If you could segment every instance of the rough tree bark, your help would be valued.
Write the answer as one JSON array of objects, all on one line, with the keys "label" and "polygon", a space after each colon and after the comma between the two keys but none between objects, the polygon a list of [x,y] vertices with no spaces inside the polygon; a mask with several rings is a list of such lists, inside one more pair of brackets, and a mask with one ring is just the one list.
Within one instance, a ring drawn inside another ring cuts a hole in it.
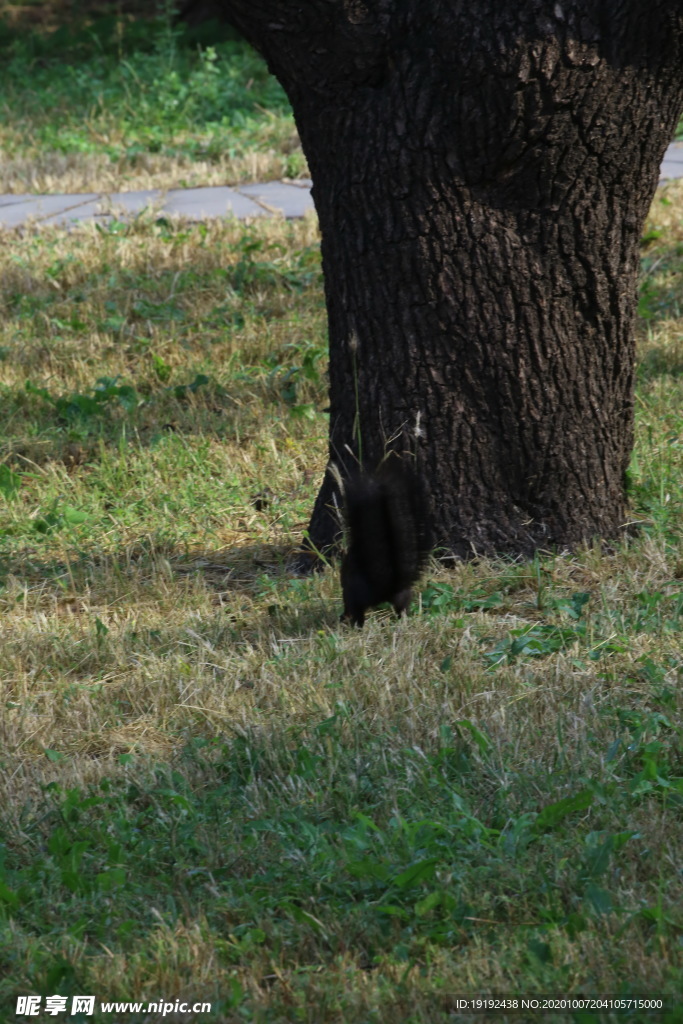
[{"label": "rough tree bark", "polygon": [[[330,345],[330,457],[347,473],[359,458],[369,467],[390,447],[413,452],[424,475],[437,543],[459,555],[499,551],[519,552],[617,534],[625,515],[625,477],[633,436],[634,321],[640,229],[657,183],[660,162],[683,106],[683,5],[680,0],[424,0],[224,0],[226,15],[262,53],[289,96],[314,182],[313,193],[320,223]],[[327,473],[309,525],[312,542],[321,549],[331,545],[338,527],[329,510],[335,480]]]}]

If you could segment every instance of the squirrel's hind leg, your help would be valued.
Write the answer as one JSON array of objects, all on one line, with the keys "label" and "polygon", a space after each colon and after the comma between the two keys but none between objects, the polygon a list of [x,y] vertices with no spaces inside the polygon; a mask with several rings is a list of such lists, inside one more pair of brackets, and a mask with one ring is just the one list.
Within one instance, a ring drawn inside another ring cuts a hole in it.
[{"label": "squirrel's hind leg", "polygon": [[412,600],[412,588],[406,588],[393,596],[391,602],[396,614],[400,616],[406,614]]},{"label": "squirrel's hind leg", "polygon": [[352,609],[345,609],[345,610],[340,617],[340,622],[361,628],[363,627],[365,619],[364,610],[359,607]]}]

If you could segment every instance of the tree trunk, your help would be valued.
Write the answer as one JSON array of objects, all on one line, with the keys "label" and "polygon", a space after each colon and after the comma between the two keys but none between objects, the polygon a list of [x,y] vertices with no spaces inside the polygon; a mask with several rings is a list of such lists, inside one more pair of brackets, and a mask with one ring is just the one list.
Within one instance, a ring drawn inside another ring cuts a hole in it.
[{"label": "tree trunk", "polygon": [[[633,438],[634,326],[640,229],[657,184],[659,164],[683,106],[683,8],[679,0],[480,0],[478,4],[417,0],[226,0],[226,13],[263,54],[289,94],[312,175],[320,224],[330,344],[330,458],[347,474],[358,461],[371,468],[389,447],[411,453],[424,477],[436,542],[455,554],[521,552],[618,534],[625,516],[625,479]],[[335,483],[328,472],[313,511],[309,535],[316,548],[329,548],[339,528],[330,510]]]}]

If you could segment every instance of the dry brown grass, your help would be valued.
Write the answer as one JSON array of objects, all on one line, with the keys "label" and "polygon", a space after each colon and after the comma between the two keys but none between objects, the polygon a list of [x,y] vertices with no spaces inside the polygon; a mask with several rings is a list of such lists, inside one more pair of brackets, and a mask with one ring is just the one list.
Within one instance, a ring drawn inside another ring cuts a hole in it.
[{"label": "dry brown grass", "polygon": [[234,157],[225,153],[209,160],[194,159],[182,154],[141,153],[132,161],[123,157],[114,161],[106,153],[57,153],[39,148],[24,150],[21,156],[5,158],[0,165],[0,194],[75,194],[92,193],[105,194],[159,189],[163,190],[264,182],[286,178],[292,174],[293,158],[296,158],[296,172],[299,177],[308,177],[308,171],[296,132],[292,127],[287,138],[265,138],[263,150],[252,149]]}]

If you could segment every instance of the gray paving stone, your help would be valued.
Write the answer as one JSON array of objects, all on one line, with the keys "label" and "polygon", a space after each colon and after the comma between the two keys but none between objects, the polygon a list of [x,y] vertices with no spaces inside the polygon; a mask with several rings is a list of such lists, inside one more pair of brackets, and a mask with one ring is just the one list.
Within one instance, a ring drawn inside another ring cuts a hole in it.
[{"label": "gray paving stone", "polygon": [[77,211],[82,211],[85,206],[89,208],[85,216],[92,217],[95,211],[94,201],[98,200],[98,194],[83,194],[62,196],[54,195],[33,196],[29,198],[24,197],[18,202],[9,202],[5,205],[4,201],[12,198],[5,196],[1,197],[2,201],[0,208],[0,224],[9,227],[14,227],[30,220],[41,222],[50,221],[55,224],[54,217],[62,215],[64,219],[60,223],[67,222],[71,219],[80,219]]},{"label": "gray paving stone", "polygon": [[30,200],[34,197],[29,194],[9,194],[0,196],[0,208],[12,205]]},{"label": "gray paving stone", "polygon": [[193,221],[226,217],[231,215],[240,219],[267,215],[267,211],[248,197],[226,186],[169,190],[161,207],[163,212],[187,217]]},{"label": "gray paving stone", "polygon": [[100,206],[103,212],[119,214],[137,214],[149,207],[157,205],[164,194],[162,190],[155,189],[136,192],[124,192],[108,193],[100,195]]},{"label": "gray paving stone", "polygon": [[100,198],[96,196],[95,200],[73,207],[67,206],[48,216],[42,216],[37,217],[37,223],[55,226],[68,226],[80,221],[108,221],[112,218],[102,214]]},{"label": "gray paving stone", "polygon": [[257,202],[262,205],[266,212],[273,211],[280,212],[287,219],[302,217],[307,211],[313,208],[313,203],[310,193],[311,182],[301,186],[287,182],[274,181],[268,183],[237,186],[240,193],[251,197]]},{"label": "gray paving stone", "polygon": [[683,142],[671,144],[666,151],[665,156],[660,169],[660,180],[665,180],[679,178],[683,177]]}]

